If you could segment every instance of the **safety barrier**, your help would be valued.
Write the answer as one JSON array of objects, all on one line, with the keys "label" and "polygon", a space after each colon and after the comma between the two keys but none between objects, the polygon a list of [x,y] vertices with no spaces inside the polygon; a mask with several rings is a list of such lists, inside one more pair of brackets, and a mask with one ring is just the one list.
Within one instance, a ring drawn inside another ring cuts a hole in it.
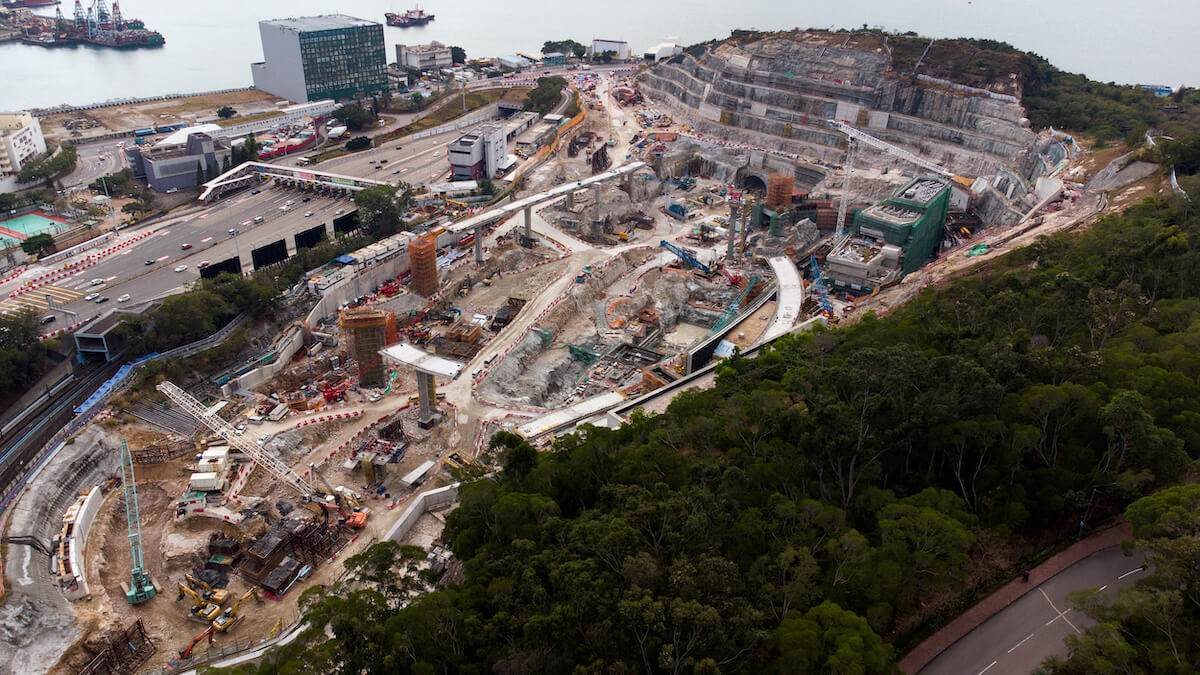
[{"label": "safety barrier", "polygon": [[84,269],[92,267],[108,256],[118,252],[135,243],[154,234],[149,232],[143,232],[121,243],[94,254],[87,255],[84,259],[63,265],[61,269],[44,273],[26,282],[24,286],[10,293],[8,297],[17,297],[48,284],[70,277],[78,275]]},{"label": "safety barrier", "polygon": [[293,426],[293,429],[298,429],[315,424],[318,424],[330,421],[355,419],[361,416],[363,411],[360,410],[351,412],[328,414],[300,421]]},{"label": "safety barrier", "polygon": [[49,333],[43,334],[38,337],[39,342],[49,339],[56,338],[61,335],[71,332],[97,319],[100,315],[98,314],[60,329],[58,329]]}]

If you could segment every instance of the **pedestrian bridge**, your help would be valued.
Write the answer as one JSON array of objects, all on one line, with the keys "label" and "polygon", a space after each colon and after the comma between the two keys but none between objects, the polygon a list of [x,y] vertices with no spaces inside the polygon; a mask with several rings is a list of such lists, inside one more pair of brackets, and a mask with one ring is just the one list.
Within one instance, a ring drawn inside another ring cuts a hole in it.
[{"label": "pedestrian bridge", "polygon": [[322,194],[350,196],[355,192],[372,187],[390,183],[298,167],[293,167],[257,162],[247,162],[218,176],[204,184],[199,200],[207,204],[217,199],[226,192],[258,184],[267,179],[274,179],[283,186],[302,187],[312,189]]}]

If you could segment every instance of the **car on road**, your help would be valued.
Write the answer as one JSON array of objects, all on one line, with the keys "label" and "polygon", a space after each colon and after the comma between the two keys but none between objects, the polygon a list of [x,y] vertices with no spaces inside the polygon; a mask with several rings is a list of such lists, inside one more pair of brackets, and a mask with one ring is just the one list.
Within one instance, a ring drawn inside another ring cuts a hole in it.
[{"label": "car on road", "polygon": [[54,315],[45,315],[40,320],[41,324],[45,325],[46,324],[53,323],[58,318]]},{"label": "car on road", "polygon": [[290,199],[285,202],[285,205],[290,206],[296,203],[294,199]]},{"label": "car on road", "polygon": [[102,304],[108,301],[110,299],[106,296],[100,296],[95,300],[96,304]]},{"label": "car on road", "polygon": [[92,301],[101,296],[100,295],[99,293],[91,293],[87,295],[86,295],[84,299],[86,301]]},{"label": "car on road", "polygon": [[197,265],[197,269],[202,269],[210,265],[210,261],[206,260],[202,260],[204,261],[200,261]]},{"label": "car on road", "polygon": [[308,211],[303,215],[306,217],[310,217],[314,214],[313,213],[312,211]]},{"label": "car on road", "polygon": [[346,211],[343,209],[339,209],[335,211],[335,215],[340,215],[344,213]]},{"label": "car on road", "polygon": [[181,250],[188,250],[192,248],[192,245],[189,243],[184,243],[182,244],[181,245]]},{"label": "car on road", "polygon": [[105,280],[100,278],[95,278],[90,281],[90,285],[93,286],[97,286],[102,284],[105,283]]},{"label": "car on road", "polygon": [[146,259],[144,264],[147,266],[153,265],[156,261],[152,259]]},{"label": "car on road", "polygon": [[187,270],[189,266],[185,265],[180,265],[173,269],[177,273],[183,272]]},{"label": "car on road", "polygon": [[311,197],[307,196],[304,196],[302,200],[303,202],[307,202],[311,201]]},{"label": "car on road", "polygon": [[256,195],[261,193],[261,190],[257,189],[253,189],[251,193],[252,195]]},{"label": "car on road", "polygon": [[382,395],[377,392],[371,394],[368,398],[368,402],[375,402],[381,399]]},{"label": "car on road", "polygon": [[130,294],[123,294],[117,298],[117,302],[121,303],[129,301],[131,297]]},{"label": "car on road", "polygon": [[[227,232],[230,236],[234,236],[238,234],[238,230],[235,228],[230,228]],[[255,222],[261,222],[261,216],[255,218]]]},{"label": "car on road", "polygon": [[398,174],[401,172],[398,170],[393,170],[392,173],[394,175]]}]

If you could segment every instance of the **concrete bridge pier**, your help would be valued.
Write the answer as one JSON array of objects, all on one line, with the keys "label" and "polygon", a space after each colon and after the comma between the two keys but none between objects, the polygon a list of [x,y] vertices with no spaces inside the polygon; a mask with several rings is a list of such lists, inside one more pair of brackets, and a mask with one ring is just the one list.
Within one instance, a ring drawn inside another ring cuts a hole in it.
[{"label": "concrete bridge pier", "polygon": [[483,250],[482,243],[484,235],[484,223],[479,223],[474,228],[474,244],[475,262],[477,266],[483,265]]},{"label": "concrete bridge pier", "polygon": [[438,411],[436,407],[436,380],[433,374],[417,370],[417,389],[419,401],[419,412],[418,423],[421,428],[428,429],[434,426],[438,420]]},{"label": "concrete bridge pier", "polygon": [[726,259],[727,263],[733,263],[735,260],[735,240],[738,217],[739,205],[736,203],[730,203],[730,212],[728,225],[727,252]]},{"label": "concrete bridge pier", "polygon": [[522,245],[526,247],[532,247],[532,243],[533,239],[532,234],[532,205],[524,207],[524,223],[523,240]]}]

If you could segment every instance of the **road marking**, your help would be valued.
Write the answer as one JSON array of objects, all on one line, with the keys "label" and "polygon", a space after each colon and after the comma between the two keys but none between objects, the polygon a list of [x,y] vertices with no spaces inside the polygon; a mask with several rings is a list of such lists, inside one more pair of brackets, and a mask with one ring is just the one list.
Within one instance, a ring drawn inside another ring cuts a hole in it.
[{"label": "road marking", "polygon": [[169,235],[171,231],[165,230],[158,235],[164,237]]},{"label": "road marking", "polygon": [[207,213],[205,213],[198,216],[198,219],[203,219],[207,218],[209,214]]},{"label": "road marking", "polygon": [[978,675],[982,675],[995,665],[996,665],[997,661],[993,660],[989,665],[982,670],[981,671],[980,670]]},{"label": "road marking", "polygon": [[1009,649],[1007,653],[1011,653],[1035,635],[1032,633],[1017,643],[1011,648]]},{"label": "road marking", "polygon": [[1061,617],[1076,633],[1081,634],[1081,632],[1065,615],[1067,611],[1059,611],[1042,588],[1039,587],[1039,590],[1047,602],[1058,615],[1056,618]]},{"label": "road marking", "polygon": [[167,255],[165,255],[156,259],[156,262],[161,262],[167,260],[171,256]]},{"label": "road marking", "polygon": [[1048,626],[1056,621],[1060,618],[1063,618],[1065,621],[1065,615],[1072,610],[1068,608],[1054,618],[1044,624],[1046,626]]},{"label": "road marking", "polygon": [[1107,583],[1106,585],[1103,586],[1099,588],[1099,591],[1103,591],[1107,589],[1108,587]]},{"label": "road marking", "polygon": [[200,243],[205,243],[212,240],[213,238],[214,237],[210,236],[200,240]]},{"label": "road marking", "polygon": [[1127,577],[1136,573],[1144,571],[1143,568],[1139,567],[1129,571],[1119,576],[1117,580],[1121,580]]}]

